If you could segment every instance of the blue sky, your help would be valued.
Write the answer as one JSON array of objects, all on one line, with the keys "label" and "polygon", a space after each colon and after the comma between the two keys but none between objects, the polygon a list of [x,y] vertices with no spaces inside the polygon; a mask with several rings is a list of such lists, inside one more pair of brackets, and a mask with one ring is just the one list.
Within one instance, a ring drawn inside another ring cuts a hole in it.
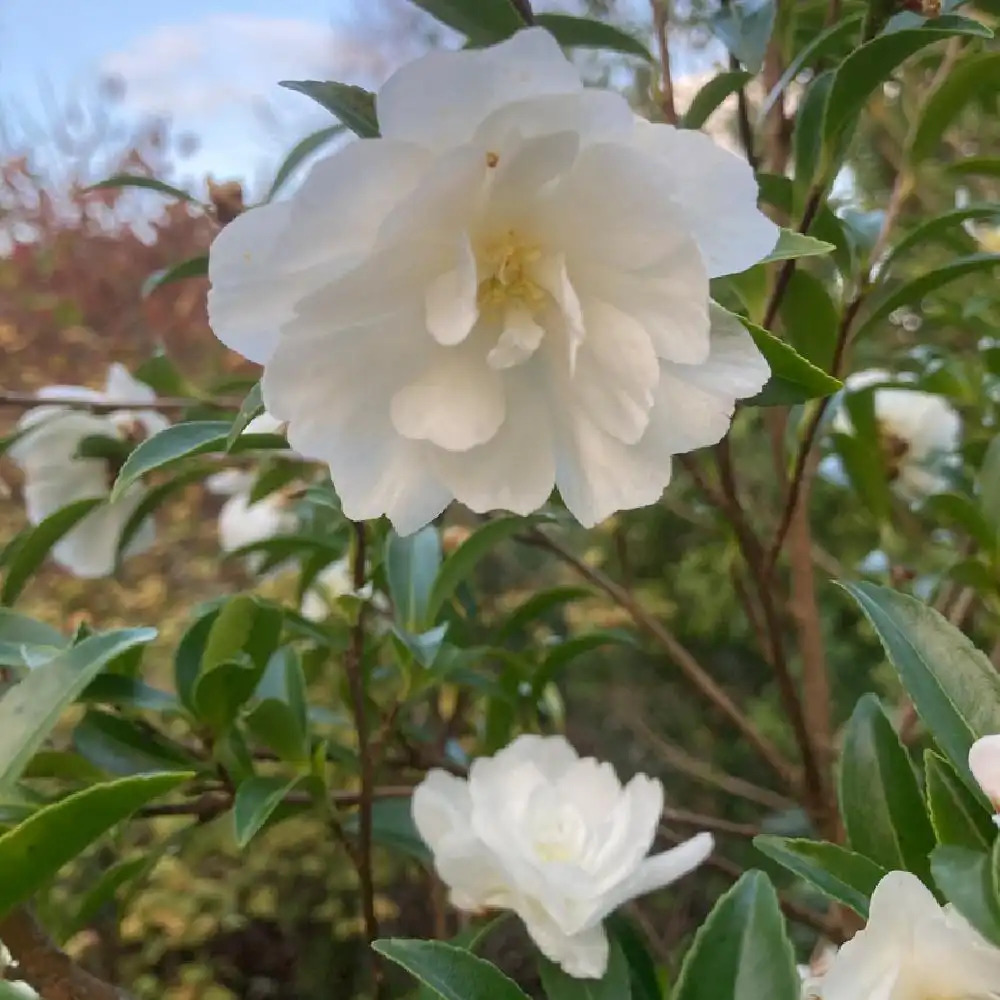
[{"label": "blue sky", "polygon": [[305,98],[277,88],[279,78],[325,77],[376,85],[400,60],[413,53],[414,32],[388,30],[402,6],[392,0],[176,0],[164,4],[146,0],[6,0],[0,7],[0,108],[8,133],[23,134],[25,123],[51,120],[53,105],[80,95],[87,104],[102,74],[115,73],[127,81],[124,110],[127,116],[168,115],[178,130],[196,133],[202,142],[199,152],[182,167],[185,175],[241,176],[261,183],[283,152],[298,138],[327,121]]}]

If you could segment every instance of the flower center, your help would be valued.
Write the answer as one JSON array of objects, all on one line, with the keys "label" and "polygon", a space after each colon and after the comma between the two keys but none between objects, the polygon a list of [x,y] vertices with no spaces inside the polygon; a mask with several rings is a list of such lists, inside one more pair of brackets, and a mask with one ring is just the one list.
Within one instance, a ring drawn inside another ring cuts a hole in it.
[{"label": "flower center", "polygon": [[480,308],[500,308],[511,305],[519,305],[531,311],[545,299],[545,291],[531,278],[531,266],[541,258],[541,251],[536,246],[523,242],[513,230],[508,230],[504,235],[485,244],[480,254],[480,273],[486,275],[478,284],[477,301]]},{"label": "flower center", "polygon": [[884,459],[889,480],[893,481],[898,477],[903,462],[910,450],[909,442],[894,433],[885,425],[877,423],[880,448]]},{"label": "flower center", "polygon": [[532,841],[535,853],[538,859],[546,863],[567,863],[575,861],[580,858],[586,836],[586,831],[579,815],[570,805],[559,806],[554,812],[547,812],[536,821]]}]

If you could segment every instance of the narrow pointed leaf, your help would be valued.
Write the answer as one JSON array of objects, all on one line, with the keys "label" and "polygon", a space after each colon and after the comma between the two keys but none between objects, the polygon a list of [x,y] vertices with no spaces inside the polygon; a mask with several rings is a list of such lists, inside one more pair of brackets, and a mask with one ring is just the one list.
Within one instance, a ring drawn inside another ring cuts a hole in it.
[{"label": "narrow pointed leaf", "polygon": [[360,87],[331,81],[304,80],[306,81],[281,81],[280,86],[306,95],[336,116],[346,127],[362,138],[374,138],[380,134],[376,114],[374,94]]}]

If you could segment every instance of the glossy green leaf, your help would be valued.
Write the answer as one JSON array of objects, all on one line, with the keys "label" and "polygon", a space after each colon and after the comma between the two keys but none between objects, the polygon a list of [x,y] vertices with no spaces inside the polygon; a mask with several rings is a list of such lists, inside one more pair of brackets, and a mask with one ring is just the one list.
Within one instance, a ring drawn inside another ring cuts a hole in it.
[{"label": "glossy green leaf", "polygon": [[766,875],[759,871],[749,871],[744,874],[728,892],[721,896],[698,931],[681,967],[677,984],[671,994],[672,1000],[798,1000],[801,993],[801,983],[776,891]]},{"label": "glossy green leaf", "polygon": [[69,640],[51,626],[15,612],[11,609],[0,607],[0,666],[12,667],[22,669],[31,666],[42,656],[51,658],[67,645]]},{"label": "glossy green leaf", "polygon": [[284,800],[293,790],[300,781],[299,775],[289,778],[273,776],[256,776],[243,781],[237,789],[233,811],[234,828],[237,845],[242,849],[257,835]]},{"label": "glossy green leaf", "polygon": [[389,588],[397,622],[409,632],[417,632],[429,625],[428,606],[432,590],[442,563],[442,554],[440,538],[436,527],[429,526],[409,536],[401,537],[391,530],[387,536],[384,560]]},{"label": "glossy green leaf", "polygon": [[843,583],[843,587],[853,596],[871,623],[902,683],[931,734],[968,786],[978,797],[982,794],[968,767],[968,752],[973,742],[980,737],[1000,732],[1000,678],[985,655],[978,651],[967,637],[934,610],[911,597],[868,583]]},{"label": "glossy green leaf", "polygon": [[181,373],[173,362],[162,350],[158,350],[140,364],[133,373],[135,378],[152,388],[158,395],[184,397],[190,397],[194,406],[196,390]]},{"label": "glossy green leaf", "polygon": [[907,754],[876,696],[869,694],[860,699],[846,727],[841,763],[839,790],[842,814],[850,848],[876,862],[883,868],[908,870],[925,879],[929,877],[929,856],[936,842],[916,776]]},{"label": "glossy green leaf", "polygon": [[75,458],[103,459],[119,465],[128,455],[132,446],[121,438],[102,435],[86,435],[80,442],[74,454]]},{"label": "glossy green leaf", "polygon": [[180,786],[193,775],[172,773],[132,777],[90,787],[36,812],[29,818],[0,837],[0,869],[5,873],[0,883],[0,916],[26,900],[42,887],[62,868],[108,831],[150,801]]},{"label": "glossy green leaf", "polygon": [[49,662],[36,668],[5,694],[0,702],[0,793],[12,789],[35,751],[40,747],[59,720],[65,708],[73,702],[101,670],[118,657],[139,645],[150,642],[156,635],[155,629],[140,628],[118,630],[93,636],[66,650]]},{"label": "glossy green leaf", "polygon": [[988,851],[996,838],[997,832],[989,810],[973,796],[948,762],[934,751],[927,751],[925,755],[925,784],[930,816],[938,844],[960,847],[976,851]]},{"label": "glossy green leaf", "polygon": [[[80,900],[69,924],[62,928],[62,936],[67,939],[87,928],[105,908],[113,904],[120,889],[142,876],[149,869],[150,863],[148,856],[139,856],[115,863],[103,873],[97,883],[87,890]],[[4,1000],[1,993],[0,1000]]]},{"label": "glossy green leaf", "polygon": [[120,673],[106,673],[99,675],[90,683],[82,694],[80,700],[89,703],[103,703],[120,707],[146,710],[161,713],[182,711],[177,698],[171,693],[149,685],[133,677]]},{"label": "glossy green leaf", "polygon": [[834,844],[802,839],[786,838],[768,835],[758,835],[753,844],[764,854],[818,889],[832,899],[850,908],[863,917],[867,918],[870,897],[886,870],[870,859]]},{"label": "glossy green leaf", "polygon": [[954,241],[960,241],[962,246],[967,247],[972,243],[972,239],[961,227],[963,223],[969,220],[994,219],[1000,216],[1000,204],[985,202],[969,205],[931,218],[922,222],[910,230],[893,245],[879,269],[880,279],[884,279],[898,259],[911,250],[920,250],[943,236],[948,236]]},{"label": "glossy green leaf", "polygon": [[362,138],[373,138],[379,136],[379,128],[377,120],[374,94],[358,86],[329,81],[287,81],[280,81],[280,86],[306,95],[330,112],[341,121],[343,125]]},{"label": "glossy green leaf", "polygon": [[605,926],[611,940],[616,942],[623,952],[629,969],[632,1000],[663,1000],[663,992],[660,985],[656,963],[642,932],[635,921],[620,910],[605,920]]},{"label": "glossy green leaf", "polygon": [[532,688],[538,697],[547,685],[557,679],[562,669],[578,657],[594,650],[610,645],[637,645],[635,634],[625,630],[603,629],[594,629],[568,638],[551,647],[546,653],[544,660],[532,679]]},{"label": "glossy green leaf", "polygon": [[990,854],[953,846],[940,846],[934,850],[931,860],[931,867],[935,883],[947,899],[980,933],[988,941],[1000,946],[1000,903],[992,876],[992,859]]},{"label": "glossy green leaf", "polygon": [[495,644],[500,645],[521,633],[528,630],[545,616],[563,605],[592,596],[592,591],[586,587],[562,586],[539,591],[527,598],[510,613],[497,629]]},{"label": "glossy green leaf", "polygon": [[737,92],[754,76],[749,72],[738,70],[720,72],[701,87],[680,119],[679,126],[688,129],[700,129],[711,116],[728,97]]},{"label": "glossy green leaf", "polygon": [[610,942],[608,964],[604,976],[599,979],[583,979],[572,977],[556,964],[542,957],[538,958],[538,969],[547,1000],[631,1000],[631,980],[627,961],[620,945],[613,938]]},{"label": "glossy green leaf", "polygon": [[824,128],[827,144],[832,145],[856,120],[873,91],[893,74],[902,63],[925,47],[943,39],[959,36],[989,38],[993,34],[989,29],[977,21],[954,15],[945,15],[920,27],[894,31],[880,35],[858,48],[838,68],[835,80],[830,92]]},{"label": "glossy green leaf", "polygon": [[246,722],[253,735],[279,755],[281,759],[292,762],[301,762],[308,759],[310,750],[308,708],[306,700],[306,683],[299,655],[293,647],[286,645],[275,650],[253,696],[256,703],[247,715]]},{"label": "glossy green leaf", "polygon": [[651,63],[656,61],[646,46],[634,36],[611,23],[591,18],[559,13],[537,13],[535,19],[537,24],[549,31],[564,48],[590,48],[617,52],[638,57]]},{"label": "glossy green leaf", "polygon": [[199,766],[184,749],[148,725],[102,711],[90,710],[73,730],[73,746],[85,760],[109,774],[125,776],[171,771],[191,771]]},{"label": "glossy green leaf", "polygon": [[484,45],[503,40],[525,26],[525,22],[510,0],[410,0],[413,4],[421,8],[441,23],[466,36],[472,45]]},{"label": "glossy green leaf", "polygon": [[226,436],[226,450],[230,451],[237,440],[243,433],[252,420],[264,412],[264,407],[261,384],[259,380],[248,392],[241,404],[239,411]]},{"label": "glossy green leaf", "polygon": [[[407,856],[426,864],[430,863],[430,852],[417,830],[412,817],[411,802],[410,796],[377,800],[373,805],[372,814],[372,828],[373,842],[389,849],[396,853]],[[348,816],[343,823],[344,831],[353,836],[357,836],[359,831],[359,821],[357,811]]]},{"label": "glossy green leaf", "polygon": [[830,395],[842,388],[840,382],[802,357],[791,346],[760,327],[741,317],[737,317],[748,331],[771,368],[771,377],[765,387],[757,396],[744,401],[744,405],[763,406],[777,406],[792,405],[816,398]]},{"label": "glossy green leaf", "polygon": [[228,421],[192,421],[170,426],[140,443],[125,462],[118,474],[112,493],[112,499],[121,497],[129,486],[151,471],[168,466],[183,458],[220,449],[225,443],[230,427]]},{"label": "glossy green leaf", "polygon": [[801,208],[809,191],[817,181],[821,169],[825,168],[824,157],[824,122],[830,93],[835,82],[835,71],[827,70],[816,77],[809,83],[795,117],[793,141],[794,182],[797,195],[797,208]]},{"label": "glossy green leaf", "polygon": [[100,498],[88,498],[72,502],[51,514],[18,539],[10,549],[4,553],[4,569],[3,582],[0,588],[0,603],[10,605],[17,599],[35,571],[44,561],[55,544],[72,530],[96,507],[105,501]]},{"label": "glossy green leaf", "polygon": [[939,524],[960,529],[974,539],[987,553],[996,550],[998,538],[995,530],[985,516],[980,504],[970,497],[955,493],[943,493],[927,498],[924,506],[928,514]]},{"label": "glossy green leaf", "polygon": [[314,154],[344,132],[344,126],[339,124],[319,129],[302,139],[288,154],[277,170],[267,195],[265,201],[270,202],[298,168]]},{"label": "glossy green leaf", "polygon": [[178,263],[159,270],[149,275],[142,285],[140,294],[145,298],[164,286],[186,279],[198,277],[206,277],[208,273],[208,254],[200,254],[184,260]]},{"label": "glossy green leaf", "polygon": [[443,942],[394,939],[381,939],[371,945],[376,952],[402,967],[443,1000],[530,1000],[517,985],[493,965],[468,951]]},{"label": "glossy green leaf", "polygon": [[844,471],[855,493],[878,523],[888,519],[891,508],[891,494],[884,461],[881,451],[870,446],[872,438],[860,433],[845,434],[837,432],[830,435],[833,446],[842,463]]},{"label": "glossy green leaf", "polygon": [[812,256],[819,256],[827,254],[835,249],[833,244],[802,233],[783,228],[780,232],[778,242],[772,251],[760,261],[760,264]]},{"label": "glossy green leaf", "polygon": [[992,439],[983,458],[977,477],[977,487],[979,506],[984,518],[992,529],[994,541],[989,550],[995,549],[997,537],[1000,537],[1000,434]]},{"label": "glossy green leaf", "polygon": [[838,311],[822,281],[800,267],[792,273],[780,306],[780,314],[785,340],[804,358],[825,372],[832,365],[839,326]]},{"label": "glossy green leaf", "polygon": [[118,174],[94,184],[84,190],[91,191],[111,189],[136,188],[155,191],[170,197],[196,204],[201,204],[198,200],[184,190],[177,188],[155,178],[136,175]]},{"label": "glossy green leaf", "polygon": [[505,516],[492,519],[482,526],[443,562],[427,601],[426,614],[428,622],[433,622],[456,590],[471,574],[480,561],[502,542],[538,524],[551,519],[541,515],[531,517]]},{"label": "glossy green leaf", "polygon": [[1000,89],[1000,52],[987,52],[960,60],[949,71],[934,90],[923,102],[919,119],[912,133],[906,155],[911,165],[916,165],[936,154],[945,131],[972,100],[980,96],[994,96]]},{"label": "glossy green leaf", "polygon": [[709,26],[712,32],[744,66],[749,71],[756,73],[760,71],[775,22],[775,0],[732,0],[732,2],[722,6],[710,17]]}]

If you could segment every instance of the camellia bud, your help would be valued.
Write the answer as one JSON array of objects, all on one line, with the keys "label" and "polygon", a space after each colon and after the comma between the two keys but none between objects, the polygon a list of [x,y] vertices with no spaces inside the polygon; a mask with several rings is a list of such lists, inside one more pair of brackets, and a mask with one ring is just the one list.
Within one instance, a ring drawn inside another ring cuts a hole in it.
[{"label": "camellia bud", "polygon": [[981,738],[974,743],[969,752],[969,766],[975,778],[993,805],[997,813],[995,820],[1000,826],[1000,733]]}]

